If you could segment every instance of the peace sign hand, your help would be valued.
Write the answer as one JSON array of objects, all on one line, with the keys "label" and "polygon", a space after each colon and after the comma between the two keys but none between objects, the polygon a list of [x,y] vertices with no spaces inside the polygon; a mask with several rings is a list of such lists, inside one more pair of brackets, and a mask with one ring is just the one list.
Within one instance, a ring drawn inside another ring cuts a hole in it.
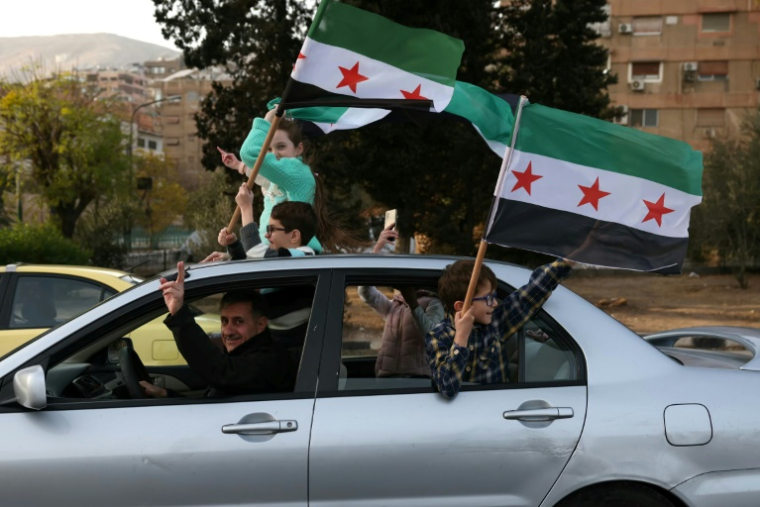
[{"label": "peace sign hand", "polygon": [[161,278],[159,288],[162,291],[165,303],[171,315],[175,315],[184,304],[184,281],[185,277],[184,262],[180,261],[177,265],[177,277],[176,281],[169,281],[165,278]]}]

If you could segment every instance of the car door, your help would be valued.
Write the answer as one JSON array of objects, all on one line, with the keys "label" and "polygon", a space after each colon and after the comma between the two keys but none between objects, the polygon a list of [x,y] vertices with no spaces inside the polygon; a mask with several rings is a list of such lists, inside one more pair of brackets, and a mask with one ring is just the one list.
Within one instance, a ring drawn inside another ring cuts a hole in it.
[{"label": "car door", "polygon": [[[116,399],[49,399],[49,406],[36,413],[9,405],[0,408],[0,482],[4,504],[17,506],[64,505],[155,506],[307,506],[307,456],[310,430],[329,283],[329,273],[316,274],[312,271],[308,275],[240,273],[223,284],[251,290],[296,280],[315,285],[314,299],[302,353],[298,378],[293,392],[249,395],[220,398]],[[92,344],[77,348],[77,340],[88,342],[113,333],[122,334],[131,328],[123,323],[139,318],[139,324],[156,317],[157,312],[165,312],[156,279],[152,281],[149,296],[135,302],[129,298],[139,297],[140,288],[116,296],[93,311],[106,316],[93,321],[86,330],[73,335],[29,363],[55,366],[47,371],[47,390],[58,390],[52,374],[66,375],[66,369],[75,369]],[[209,284],[221,282],[206,279],[196,271],[186,285],[186,298],[211,290]],[[60,363],[60,348],[77,351]],[[5,381],[2,395],[10,394]]]},{"label": "car door", "polygon": [[117,291],[100,283],[73,276],[39,273],[6,273],[9,279],[0,315],[0,356],[27,342],[47,329],[67,320],[115,294]]},{"label": "car door", "polygon": [[545,312],[535,318],[513,337],[514,382],[498,385],[468,385],[451,401],[437,393],[429,379],[413,375],[375,379],[373,367],[383,323],[372,323],[356,296],[356,286],[371,284],[397,287],[405,284],[434,289],[439,272],[424,273],[400,271],[372,277],[348,271],[334,277],[331,301],[346,300],[344,305],[332,305],[326,330],[310,449],[310,505],[393,506],[537,506],[555,483],[578,443],[584,422],[586,402],[585,369],[582,356],[573,342]]}]

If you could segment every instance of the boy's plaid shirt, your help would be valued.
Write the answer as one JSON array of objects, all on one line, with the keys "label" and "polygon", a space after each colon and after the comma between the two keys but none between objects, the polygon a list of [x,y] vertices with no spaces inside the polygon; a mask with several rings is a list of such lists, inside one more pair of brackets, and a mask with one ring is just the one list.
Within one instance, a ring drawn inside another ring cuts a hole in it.
[{"label": "boy's plaid shirt", "polygon": [[503,383],[509,382],[509,360],[507,346],[507,339],[523,326],[540,308],[560,282],[570,271],[570,266],[561,259],[537,268],[531,275],[529,283],[507,296],[493,311],[491,324],[485,325],[475,324],[468,340],[468,347],[460,347],[454,343],[455,330],[450,318],[446,318],[426,335],[426,352],[435,384],[444,397],[452,398],[459,392],[462,382],[472,382],[480,384]]}]

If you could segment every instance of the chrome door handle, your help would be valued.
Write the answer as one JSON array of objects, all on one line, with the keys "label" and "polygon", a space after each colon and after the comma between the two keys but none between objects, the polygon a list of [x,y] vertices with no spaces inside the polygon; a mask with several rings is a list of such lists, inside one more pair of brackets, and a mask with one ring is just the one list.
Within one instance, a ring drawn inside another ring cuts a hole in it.
[{"label": "chrome door handle", "polygon": [[298,429],[297,421],[291,420],[285,420],[281,421],[270,421],[258,423],[232,424],[222,426],[222,432],[225,434],[262,435],[266,435],[285,432],[292,432]]},{"label": "chrome door handle", "polygon": [[503,413],[503,417],[508,420],[517,420],[529,422],[533,422],[548,421],[558,419],[571,418],[575,415],[573,409],[568,407],[549,407],[545,408],[541,408],[520,410],[506,411]]}]

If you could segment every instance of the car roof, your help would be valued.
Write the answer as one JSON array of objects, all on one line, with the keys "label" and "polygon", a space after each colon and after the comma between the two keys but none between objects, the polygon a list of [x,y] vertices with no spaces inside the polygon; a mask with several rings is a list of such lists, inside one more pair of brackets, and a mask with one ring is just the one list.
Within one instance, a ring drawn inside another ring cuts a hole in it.
[{"label": "car roof", "polygon": [[83,276],[92,278],[99,277],[111,277],[120,278],[124,276],[129,276],[129,273],[119,270],[114,269],[89,266],[82,266],[43,264],[28,264],[20,263],[18,264],[10,264],[6,266],[0,266],[0,273],[7,272],[30,273],[39,273],[62,274]]},{"label": "car roof", "polygon": [[[414,269],[439,270],[454,262],[461,260],[473,260],[473,258],[452,256],[401,254],[329,254],[325,255],[298,257],[251,259],[228,262],[217,262],[185,265],[187,270],[192,270],[202,277],[219,275],[231,271],[247,271],[251,270],[264,271],[282,271],[312,269],[394,269]],[[514,270],[519,273],[528,269],[524,267],[500,261],[485,259],[485,264],[496,270]],[[158,275],[159,276],[175,272],[176,267]]]}]

